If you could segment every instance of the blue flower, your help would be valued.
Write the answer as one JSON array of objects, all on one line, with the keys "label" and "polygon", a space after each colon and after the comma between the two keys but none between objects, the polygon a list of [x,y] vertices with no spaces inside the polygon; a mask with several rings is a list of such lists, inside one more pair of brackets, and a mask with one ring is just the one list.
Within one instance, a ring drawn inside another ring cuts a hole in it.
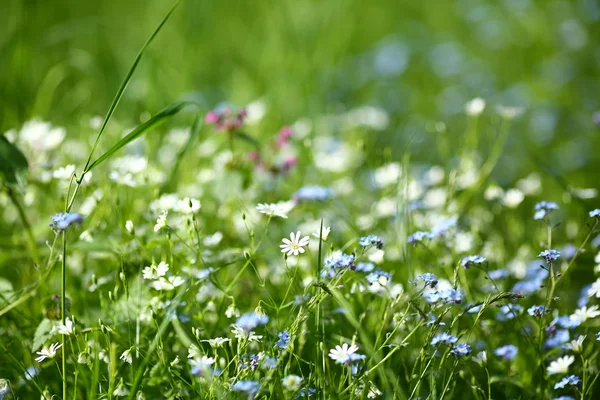
[{"label": "blue flower", "polygon": [[551,400],[576,400],[576,399],[570,396],[562,396],[554,398]]},{"label": "blue flower", "polygon": [[281,349],[284,350],[285,349],[289,346],[290,334],[289,334],[286,329],[285,331],[279,333],[278,336],[280,340],[274,343]]},{"label": "blue flower", "polygon": [[454,289],[450,288],[452,289],[447,289],[440,292],[439,293],[440,297],[443,301],[447,303],[451,302],[456,304],[460,304],[462,300],[462,296],[460,292],[458,290]]},{"label": "blue flower", "polygon": [[378,249],[382,249],[384,244],[382,240],[379,236],[373,235],[368,235],[370,236],[362,237],[359,240],[359,244],[363,247],[375,246]]},{"label": "blue flower", "polygon": [[553,211],[559,209],[559,207],[556,203],[552,202],[549,202],[544,201],[537,203],[535,206],[536,213],[534,215],[534,219],[537,220],[543,219]]},{"label": "blue flower", "polygon": [[296,202],[307,201],[323,201],[327,200],[332,197],[332,191],[328,188],[320,186],[304,186],[294,193],[293,198]]},{"label": "blue flower", "polygon": [[278,361],[277,357],[275,357],[265,356],[264,361],[263,368],[268,369],[275,369],[277,366],[277,361]]},{"label": "blue flower", "polygon": [[556,316],[551,323],[551,325],[557,325],[563,328],[568,329],[572,329],[578,327],[581,323],[581,321],[577,319],[572,319],[568,316]]},{"label": "blue flower", "polygon": [[513,360],[516,356],[518,352],[518,348],[516,346],[512,345],[507,345],[497,348],[494,352],[494,354],[507,360]]},{"label": "blue flower", "polygon": [[376,270],[378,271],[373,272],[366,276],[367,281],[372,285],[376,283],[380,284],[382,286],[386,286],[388,282],[391,278],[392,274],[380,270]]},{"label": "blue flower", "polygon": [[501,307],[500,306],[500,311],[497,315],[497,320],[500,321],[512,320],[518,314],[521,309],[521,306],[517,304],[509,304]]},{"label": "blue flower", "polygon": [[316,396],[317,390],[314,388],[308,387],[310,388],[302,388],[299,392],[294,398],[295,399],[307,398],[314,397]]},{"label": "blue flower", "polygon": [[232,386],[232,390],[244,392],[250,395],[254,395],[258,392],[260,388],[260,384],[256,381],[252,380],[242,380],[237,382]]},{"label": "blue flower", "polygon": [[263,325],[267,324],[269,320],[268,316],[264,315],[260,315],[256,313],[246,313],[237,319],[235,326],[236,325],[241,328],[246,332],[250,332],[259,325]]},{"label": "blue flower", "polygon": [[539,317],[543,315],[544,313],[544,306],[538,306],[534,305],[528,309],[528,314],[531,316],[535,317]]},{"label": "blue flower", "polygon": [[553,336],[545,341],[544,346],[547,348],[562,348],[564,344],[570,340],[570,336],[569,331],[565,329],[560,329],[562,330],[557,330],[553,332]]},{"label": "blue flower", "polygon": [[464,257],[461,261],[461,264],[464,268],[468,269],[470,266],[475,265],[480,265],[487,262],[486,258],[482,256],[478,255],[470,255],[472,256],[468,256]]},{"label": "blue flower", "polygon": [[416,284],[420,281],[424,281],[424,286],[429,286],[433,288],[437,285],[438,281],[438,280],[437,276],[431,273],[425,273],[423,274],[418,276],[413,280],[411,282]]},{"label": "blue flower", "polygon": [[600,341],[600,332],[596,333],[596,340],[599,341]]},{"label": "blue flower", "polygon": [[498,270],[493,270],[488,272],[488,277],[493,280],[498,280],[507,278],[509,276],[509,272],[505,269],[496,269]]},{"label": "blue flower", "polygon": [[407,239],[407,243],[409,243],[416,247],[417,243],[422,241],[422,240],[426,238],[428,239],[432,239],[436,236],[430,232],[426,232],[418,231],[410,235]]},{"label": "blue flower", "polygon": [[591,217],[600,218],[600,209],[595,209],[591,211],[589,213],[590,218]]},{"label": "blue flower", "polygon": [[471,352],[471,348],[468,344],[462,343],[461,343],[457,345],[449,352],[452,354],[459,357],[468,356]]},{"label": "blue flower", "polygon": [[437,335],[432,339],[432,340],[430,344],[435,346],[441,343],[449,345],[457,342],[458,338],[450,334],[446,333],[442,333]]},{"label": "blue flower", "polygon": [[49,225],[51,229],[57,233],[60,233],[68,228],[75,223],[79,225],[83,222],[84,217],[76,212],[65,213],[60,212],[51,218],[52,223]]},{"label": "blue flower", "polygon": [[561,255],[560,251],[554,250],[544,250],[537,256],[540,257],[545,258],[546,262],[549,263],[558,259]]},{"label": "blue flower", "polygon": [[588,291],[592,286],[592,284],[588,284],[583,287],[580,292],[579,298],[577,302],[578,307],[580,308],[588,304],[589,300]]},{"label": "blue flower", "polygon": [[327,276],[331,278],[335,275],[337,269],[349,268],[355,270],[355,254],[340,254],[339,256],[335,256],[328,258],[325,262],[324,269],[322,272],[322,276]]},{"label": "blue flower", "polygon": [[568,385],[572,386],[576,386],[580,384],[581,382],[580,378],[574,375],[569,375],[571,376],[564,377],[562,380],[555,384],[554,389],[555,389],[563,388]]},{"label": "blue flower", "polygon": [[374,270],[375,266],[373,263],[369,262],[360,262],[356,264],[355,271],[364,272],[370,272]]}]

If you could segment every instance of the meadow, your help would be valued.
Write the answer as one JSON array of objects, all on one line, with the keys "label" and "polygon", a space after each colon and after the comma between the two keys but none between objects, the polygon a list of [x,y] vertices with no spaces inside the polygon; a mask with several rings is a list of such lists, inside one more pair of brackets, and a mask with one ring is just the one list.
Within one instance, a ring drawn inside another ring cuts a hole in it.
[{"label": "meadow", "polygon": [[600,200],[598,196],[600,129],[600,7],[595,1],[504,1],[400,2],[387,0],[275,1],[108,1],[96,2],[6,0],[0,8],[0,399],[497,399],[594,399],[600,397]]}]

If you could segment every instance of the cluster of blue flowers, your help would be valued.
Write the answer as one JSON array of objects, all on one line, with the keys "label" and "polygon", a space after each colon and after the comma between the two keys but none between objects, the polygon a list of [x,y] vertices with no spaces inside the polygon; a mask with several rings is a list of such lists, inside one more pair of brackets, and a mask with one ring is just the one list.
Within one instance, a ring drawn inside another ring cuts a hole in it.
[{"label": "cluster of blue flowers", "polygon": [[378,249],[382,249],[384,244],[382,240],[379,236],[373,235],[368,235],[370,236],[362,237],[359,239],[359,243],[362,247],[366,248],[367,247],[374,246]]},{"label": "cluster of blue flowers", "polygon": [[429,287],[433,288],[437,285],[438,281],[438,280],[437,276],[431,273],[425,273],[416,277],[414,280],[410,281],[412,283],[416,284],[421,281],[423,281],[425,287],[429,286]]},{"label": "cluster of blue flowers", "polygon": [[426,294],[425,295],[426,300],[430,303],[436,303],[439,301],[446,303],[451,303],[460,304],[462,301],[462,294],[456,289],[451,288]]},{"label": "cluster of blue flowers", "polygon": [[455,336],[447,333],[443,333],[436,335],[432,340],[430,344],[435,346],[441,343],[442,344],[451,345],[457,342],[458,340],[459,339]]},{"label": "cluster of blue flowers", "polygon": [[507,360],[513,360],[516,356],[518,352],[518,348],[516,346],[512,345],[505,345],[495,349],[494,354],[499,357],[501,357]]},{"label": "cluster of blue flowers", "polygon": [[534,305],[527,310],[529,315],[535,317],[539,317],[543,315],[544,313],[544,306],[540,306]]},{"label": "cluster of blue flowers", "polygon": [[435,238],[435,235],[429,232],[418,231],[410,235],[407,239],[407,243],[409,243],[416,247],[419,242],[423,241],[423,239],[431,239]]},{"label": "cluster of blue flowers", "polygon": [[333,278],[337,272],[339,270],[348,268],[354,270],[355,268],[355,261],[356,257],[354,253],[350,254],[342,254],[338,256],[334,256],[326,260],[325,263],[324,268],[322,272],[322,276],[325,277]]},{"label": "cluster of blue flowers", "polygon": [[558,210],[560,208],[559,207],[556,203],[552,202],[543,201],[538,203],[535,206],[535,211],[534,218],[535,220],[539,220],[543,219],[548,215],[554,210]]},{"label": "cluster of blue flowers", "polygon": [[537,256],[545,259],[547,263],[551,263],[551,262],[556,260],[560,257],[561,253],[560,251],[554,250],[544,250]]},{"label": "cluster of blue flowers", "polygon": [[280,332],[278,335],[279,340],[275,343],[279,349],[284,350],[289,346],[290,336],[290,335],[287,331]]},{"label": "cluster of blue flowers", "polygon": [[296,191],[293,196],[293,200],[296,202],[309,201],[325,201],[331,198],[333,194],[331,189],[320,186],[305,186]]},{"label": "cluster of blue flowers", "polygon": [[392,278],[392,274],[385,272],[381,270],[376,270],[378,271],[373,272],[366,276],[367,281],[372,285],[376,283],[378,283],[383,286],[387,285],[388,281]]},{"label": "cluster of blue flowers", "polygon": [[580,378],[574,375],[570,375],[563,378],[562,380],[555,384],[554,389],[564,388],[566,386],[578,386],[581,382]]},{"label": "cluster of blue flowers", "polygon": [[64,213],[60,212],[50,218],[52,222],[49,225],[52,230],[57,233],[60,233],[68,229],[71,225],[76,224],[80,225],[83,221],[84,217],[78,213],[74,212]]},{"label": "cluster of blue flowers", "polygon": [[470,266],[475,265],[480,265],[486,263],[487,261],[485,257],[478,255],[472,255],[464,257],[461,261],[461,265],[465,268],[468,269]]},{"label": "cluster of blue flowers", "polygon": [[237,319],[236,324],[235,324],[246,332],[250,332],[251,331],[258,326],[267,324],[269,320],[268,316],[255,313],[246,313]]}]

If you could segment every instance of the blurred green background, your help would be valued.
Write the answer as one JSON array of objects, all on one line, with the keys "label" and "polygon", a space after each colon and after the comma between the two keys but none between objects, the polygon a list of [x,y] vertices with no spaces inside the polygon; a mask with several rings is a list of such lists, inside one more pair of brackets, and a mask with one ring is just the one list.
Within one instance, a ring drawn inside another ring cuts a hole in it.
[{"label": "blurred green background", "polygon": [[[377,148],[403,149],[409,142],[413,159],[436,163],[437,154],[428,150],[436,139],[435,121],[445,121],[449,138],[465,128],[464,103],[477,96],[487,99],[488,110],[499,104],[524,107],[526,112],[513,127],[513,132],[494,176],[501,183],[509,183],[539,168],[526,154],[537,155],[575,186],[590,186],[598,177],[598,129],[594,126],[593,113],[600,109],[600,3],[594,0],[560,1],[504,0],[422,1],[359,0],[303,1],[210,1],[184,0],[147,52],[115,116],[134,125],[145,111],[152,113],[180,98],[193,98],[211,108],[224,100],[241,106],[261,98],[269,107],[262,128],[269,133],[298,119],[339,112],[363,105],[379,106],[389,112],[390,126],[372,136]],[[0,132],[20,127],[27,120],[36,116],[67,128],[69,136],[92,135],[94,130],[82,130],[92,116],[104,114],[136,53],[173,3],[169,1],[117,1],[83,2],[67,0],[4,0],[0,6]],[[481,132],[482,146],[494,132]],[[585,176],[578,172],[583,166],[590,168]]]}]

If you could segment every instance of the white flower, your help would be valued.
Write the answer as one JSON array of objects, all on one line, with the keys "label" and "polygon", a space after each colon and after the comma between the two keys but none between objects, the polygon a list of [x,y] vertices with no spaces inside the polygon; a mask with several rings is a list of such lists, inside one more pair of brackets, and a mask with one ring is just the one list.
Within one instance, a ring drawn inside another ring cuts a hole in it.
[{"label": "white flower", "polygon": [[300,389],[301,383],[303,379],[303,378],[300,377],[296,375],[289,375],[282,379],[282,385],[285,390],[292,392],[294,392]]},{"label": "white flower", "polygon": [[158,265],[158,266],[153,264],[144,268],[142,272],[144,279],[157,279],[161,277],[164,277],[169,269],[169,265],[162,260]]},{"label": "white flower", "polygon": [[512,119],[516,118],[518,116],[523,113],[524,109],[521,107],[514,107],[499,105],[496,108],[496,112],[502,117],[509,120]]},{"label": "white flower", "polygon": [[320,235],[320,232],[315,232],[311,235],[316,238],[319,239],[319,238],[324,241],[327,241],[330,233],[331,229],[330,227],[323,227],[322,231],[322,235]]},{"label": "white flower", "polygon": [[203,240],[203,244],[207,247],[212,247],[216,246],[220,243],[223,238],[223,234],[222,233],[218,231],[211,235],[206,236]]},{"label": "white flower", "polygon": [[154,227],[154,232],[158,232],[160,229],[165,228],[168,224],[167,218],[168,212],[169,211],[163,210],[158,218]]},{"label": "white flower", "polygon": [[292,255],[296,256],[300,253],[304,253],[306,251],[303,247],[308,245],[309,241],[309,237],[305,236],[301,239],[301,232],[299,231],[295,234],[290,232],[290,239],[285,238],[281,239],[284,244],[280,245],[281,251],[283,253],[287,253],[288,257]]},{"label": "white flower", "polygon": [[239,309],[236,308],[234,304],[232,304],[226,309],[225,314],[227,318],[231,318],[235,316],[235,317],[239,317],[240,315]]},{"label": "white flower", "polygon": [[465,107],[465,111],[467,115],[472,116],[478,116],[482,113],[485,108],[486,103],[484,99],[477,97],[466,103]]},{"label": "white flower", "polygon": [[216,337],[218,338],[203,340],[200,341],[203,342],[207,342],[212,346],[210,347],[216,348],[220,347],[224,344],[231,341],[231,339],[230,338]]},{"label": "white flower", "polygon": [[232,332],[237,339],[240,340],[246,339],[249,342],[258,341],[262,340],[263,336],[261,335],[256,335],[254,331],[247,332],[242,328],[236,325],[232,325]]},{"label": "white flower", "polygon": [[54,179],[64,180],[68,180],[71,178],[75,171],[75,165],[70,164],[64,167],[60,167],[60,168],[54,171],[52,175]]},{"label": "white flower", "polygon": [[73,333],[74,331],[74,327],[73,323],[71,319],[67,317],[65,320],[65,324],[63,325],[62,323],[57,326],[57,332],[62,335],[69,335]]},{"label": "white flower", "polygon": [[122,377],[117,387],[113,392],[112,394],[115,396],[120,397],[124,397],[128,395],[129,395],[129,391],[126,387],[123,382],[123,381]]},{"label": "white flower", "polygon": [[262,203],[258,204],[256,208],[259,212],[271,216],[277,216],[282,218],[287,219],[287,215],[293,208],[295,204],[291,201],[279,201],[281,202],[268,204]]},{"label": "white flower", "polygon": [[481,365],[485,365],[487,362],[487,355],[486,351],[480,351],[476,356],[472,357],[472,360],[477,363]]},{"label": "white flower", "polygon": [[331,349],[329,355],[330,358],[341,364],[349,362],[347,361],[352,359],[352,355],[360,348],[354,344],[349,346],[346,342],[341,346],[337,345],[335,349]]},{"label": "white flower", "polygon": [[195,357],[189,361],[192,366],[193,367],[197,369],[202,370],[209,368],[210,366],[214,364],[215,360],[213,357],[208,357],[204,355],[205,356],[199,356]]},{"label": "white flower", "polygon": [[35,353],[39,355],[40,356],[34,359],[38,362],[41,362],[48,358],[54,358],[58,349],[63,346],[61,345],[63,344],[56,342],[58,343],[51,344],[49,348],[45,347],[40,351],[39,351]]},{"label": "white flower", "polygon": [[162,277],[157,280],[152,282],[152,287],[157,290],[163,290],[170,291],[177,287],[182,285],[185,281],[184,279],[178,276],[171,276],[166,279]]},{"label": "white flower", "polygon": [[510,208],[514,208],[518,206],[524,199],[524,193],[518,189],[509,189],[505,194],[503,200],[503,202],[506,206]]},{"label": "white flower", "polygon": [[192,214],[197,212],[201,208],[201,204],[199,200],[187,197],[178,201],[174,208],[175,210],[185,214]]},{"label": "white flower", "polygon": [[201,352],[199,348],[195,344],[191,344],[188,350],[188,358],[197,358],[201,357]]},{"label": "white flower", "polygon": [[134,225],[132,221],[131,220],[127,220],[125,225],[126,229],[129,233],[133,233],[134,227]]},{"label": "white flower", "polygon": [[132,364],[132,348],[129,348],[123,352],[119,358],[124,361],[130,364]]},{"label": "white flower", "polygon": [[600,278],[598,278],[592,285],[588,291],[588,297],[596,296],[594,297],[599,298],[600,298]]},{"label": "white flower", "polygon": [[585,322],[586,320],[595,318],[600,315],[599,307],[596,305],[587,308],[587,306],[583,306],[582,308],[575,310],[574,314],[570,316],[569,320],[575,320],[581,323]]},{"label": "white flower", "polygon": [[574,362],[575,358],[572,356],[565,356],[558,359],[554,361],[547,367],[547,371],[549,375],[556,374],[567,373],[570,365]]},{"label": "white flower", "polygon": [[583,345],[583,342],[587,336],[588,335],[581,335],[583,336],[578,336],[578,338],[568,343],[564,346],[565,348],[573,351],[576,353],[580,353],[582,349]]}]

